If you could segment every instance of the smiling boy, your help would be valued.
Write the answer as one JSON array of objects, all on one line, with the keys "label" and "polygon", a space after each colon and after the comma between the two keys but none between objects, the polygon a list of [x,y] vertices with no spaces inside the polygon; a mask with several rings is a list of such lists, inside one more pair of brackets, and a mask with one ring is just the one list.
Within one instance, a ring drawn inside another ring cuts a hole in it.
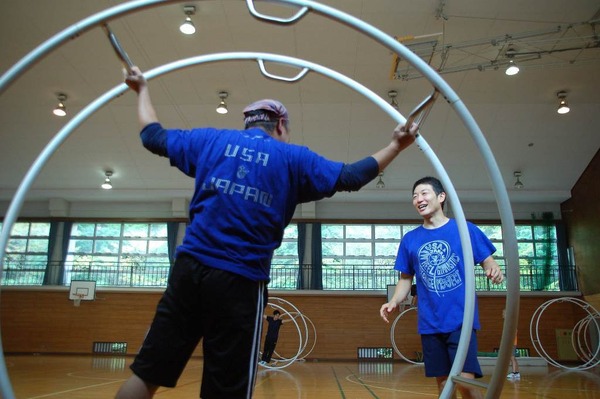
[{"label": "smiling boy", "polygon": [[[388,317],[406,297],[410,290],[413,276],[416,276],[417,290],[419,294],[418,331],[421,336],[426,377],[435,377],[440,393],[450,372],[456,353],[461,331],[464,312],[465,293],[464,280],[465,272],[462,248],[456,221],[447,217],[443,210],[446,199],[446,193],[440,181],[433,177],[424,177],[413,184],[413,205],[423,220],[423,225],[406,234],[401,241],[395,267],[401,274],[392,299],[380,307],[380,315],[384,321],[389,322]],[[499,266],[492,256],[496,250],[491,242],[478,227],[471,223],[467,223],[473,251],[474,263],[482,266],[487,277],[495,284],[501,283],[504,278]],[[466,378],[481,378],[482,374],[477,358],[477,338],[476,331],[480,329],[477,306],[476,304],[473,325],[473,329],[466,359],[461,375]],[[482,398],[481,392],[475,388],[458,385],[463,398]]]}]

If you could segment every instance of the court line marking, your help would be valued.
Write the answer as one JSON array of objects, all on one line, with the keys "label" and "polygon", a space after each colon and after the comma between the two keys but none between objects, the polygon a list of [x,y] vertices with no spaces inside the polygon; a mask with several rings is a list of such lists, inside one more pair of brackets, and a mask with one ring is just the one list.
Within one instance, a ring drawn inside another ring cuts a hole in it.
[{"label": "court line marking", "polygon": [[67,390],[36,396],[30,397],[27,399],[36,399],[50,397],[67,393],[79,391],[88,389],[117,383],[125,381],[127,379],[122,379],[120,380],[116,380],[109,382],[91,385],[86,386]]},{"label": "court line marking", "polygon": [[[70,372],[66,374],[68,378],[69,377],[77,379],[85,379],[98,380],[115,381],[115,378],[101,377],[78,375],[78,373],[83,373],[81,372]],[[123,381],[126,379],[121,379],[119,380]]]},{"label": "court line marking", "polygon": [[340,392],[342,398],[345,399],[346,397],[337,375],[335,371],[334,367],[331,368],[333,373]]},{"label": "court line marking", "polygon": [[[352,376],[354,376],[360,383],[364,388],[368,390],[375,399],[379,399],[379,397],[371,390],[369,386],[362,381],[360,377],[359,377],[348,367],[346,367],[350,372]],[[347,380],[349,379],[347,378],[346,378]]]},{"label": "court line marking", "polygon": [[[438,397],[439,395],[438,394],[426,393],[410,390],[406,390],[375,385],[373,384],[368,384],[371,387],[384,390],[397,392],[406,393],[417,395],[428,396]],[[346,377],[346,380],[351,383],[358,384],[360,383],[356,381],[352,381],[352,377],[356,377],[358,380],[358,376],[357,378],[354,374]],[[368,385],[364,384],[361,380],[360,384],[363,385]]]}]

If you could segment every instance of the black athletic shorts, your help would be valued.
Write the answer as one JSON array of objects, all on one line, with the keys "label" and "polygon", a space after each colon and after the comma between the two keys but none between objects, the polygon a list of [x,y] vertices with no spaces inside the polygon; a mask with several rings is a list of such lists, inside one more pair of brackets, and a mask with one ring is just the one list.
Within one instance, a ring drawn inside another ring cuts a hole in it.
[{"label": "black athletic shorts", "polygon": [[262,325],[262,315],[268,296],[265,282],[256,282],[236,274],[203,265],[187,254],[179,254],[172,269],[166,290],[158,304],[154,319],[142,346],[131,367],[132,371],[144,381],[158,386],[174,387],[199,341],[203,338],[203,370],[201,399],[227,399],[250,398],[255,381]]}]

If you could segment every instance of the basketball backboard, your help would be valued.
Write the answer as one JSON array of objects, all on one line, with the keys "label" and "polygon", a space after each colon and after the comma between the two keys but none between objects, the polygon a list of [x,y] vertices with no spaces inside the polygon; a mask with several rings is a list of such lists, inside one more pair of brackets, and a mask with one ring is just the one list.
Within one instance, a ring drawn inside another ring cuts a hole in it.
[{"label": "basketball backboard", "polygon": [[95,298],[96,282],[87,280],[72,280],[70,286],[69,299],[78,302],[82,300],[92,301],[96,299]]}]

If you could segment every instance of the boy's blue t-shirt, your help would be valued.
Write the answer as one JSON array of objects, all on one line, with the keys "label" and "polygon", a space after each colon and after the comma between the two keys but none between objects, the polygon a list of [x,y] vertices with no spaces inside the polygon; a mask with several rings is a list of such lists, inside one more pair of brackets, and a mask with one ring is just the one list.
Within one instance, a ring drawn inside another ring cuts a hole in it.
[{"label": "boy's blue t-shirt", "polygon": [[195,180],[195,190],[189,206],[190,220],[183,243],[177,250],[187,253],[208,266],[234,272],[256,281],[269,281],[271,256],[281,242],[284,230],[291,220],[297,204],[329,197],[335,193],[334,188],[344,163],[329,160],[302,146],[278,142],[261,129],[231,130],[208,128],[199,128],[187,131],[172,129],[167,131],[167,151],[171,164]]},{"label": "boy's blue t-shirt", "polygon": [[[416,276],[418,299],[418,332],[422,334],[445,333],[455,331],[461,328],[465,301],[465,291],[464,282],[465,274],[462,249],[457,225],[455,219],[450,219],[445,225],[434,229],[427,229],[422,226],[407,233],[401,241],[395,265],[395,269],[403,273]],[[474,264],[479,264],[497,250],[492,243],[478,227],[467,221],[474,257]],[[475,304],[475,310],[473,327],[480,330],[477,301]]]}]

